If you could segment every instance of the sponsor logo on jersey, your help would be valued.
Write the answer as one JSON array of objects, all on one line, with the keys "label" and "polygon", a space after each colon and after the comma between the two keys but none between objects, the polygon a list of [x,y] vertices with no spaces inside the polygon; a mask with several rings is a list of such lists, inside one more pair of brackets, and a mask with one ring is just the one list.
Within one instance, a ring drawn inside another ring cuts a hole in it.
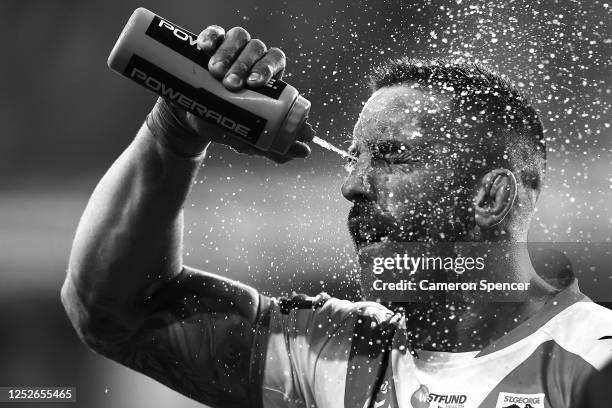
[{"label": "sponsor logo on jersey", "polygon": [[497,401],[495,408],[544,408],[544,399],[545,395],[544,393],[530,394],[524,394],[512,393],[500,392]]},{"label": "sponsor logo on jersey", "polygon": [[441,394],[430,392],[425,385],[421,385],[411,396],[411,401],[412,408],[464,408],[464,405],[467,400],[467,395],[463,394]]},{"label": "sponsor logo on jersey", "polygon": [[387,400],[385,399],[379,401],[375,401],[373,405],[370,404],[371,399],[368,398],[365,403],[363,407],[364,408],[393,408],[390,401],[386,406],[385,403],[387,403]]},{"label": "sponsor logo on jersey", "polygon": [[389,382],[390,381],[386,380],[381,384],[380,388],[380,392],[383,394],[387,394],[390,388]]},{"label": "sponsor logo on jersey", "polygon": [[428,403],[429,396],[429,392],[428,388],[424,385],[420,385],[420,386],[412,395],[410,401],[412,408],[429,408],[429,401]]},{"label": "sponsor logo on jersey", "polygon": [[607,340],[612,339],[612,336],[603,336],[598,339],[599,340]]}]

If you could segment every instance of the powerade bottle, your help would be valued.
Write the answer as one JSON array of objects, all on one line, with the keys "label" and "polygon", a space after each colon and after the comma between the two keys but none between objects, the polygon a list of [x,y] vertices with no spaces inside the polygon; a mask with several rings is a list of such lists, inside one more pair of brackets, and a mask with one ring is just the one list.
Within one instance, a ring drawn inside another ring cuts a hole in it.
[{"label": "powerade bottle", "polygon": [[[228,135],[240,138],[262,150],[285,154],[295,141],[309,113],[310,102],[299,94],[295,88],[280,80],[272,79],[264,86],[255,88],[246,87],[238,92],[230,92],[207,69],[209,57],[197,48],[196,41],[198,36],[176,25],[144,8],[138,8],[133,13],[117,41],[108,59],[108,65],[113,70],[171,101],[204,120],[224,129]],[[308,143],[312,140],[301,140]]]}]

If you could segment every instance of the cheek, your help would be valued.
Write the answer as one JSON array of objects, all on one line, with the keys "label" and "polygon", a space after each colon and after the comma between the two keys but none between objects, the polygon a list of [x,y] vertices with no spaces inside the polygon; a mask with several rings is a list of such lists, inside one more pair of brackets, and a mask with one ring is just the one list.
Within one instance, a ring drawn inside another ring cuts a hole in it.
[{"label": "cheek", "polygon": [[395,172],[385,176],[380,185],[383,186],[379,192],[379,202],[386,207],[388,211],[393,213],[424,199],[428,194],[431,183],[431,177],[426,172],[418,171],[414,171],[409,173],[399,172]]},{"label": "cheek", "polygon": [[450,190],[443,173],[429,169],[423,169],[406,173],[397,172],[386,176],[383,184],[384,188],[379,193],[379,203],[385,206],[386,210],[397,215],[413,209],[418,209],[422,210],[424,206],[436,205],[445,201]]}]

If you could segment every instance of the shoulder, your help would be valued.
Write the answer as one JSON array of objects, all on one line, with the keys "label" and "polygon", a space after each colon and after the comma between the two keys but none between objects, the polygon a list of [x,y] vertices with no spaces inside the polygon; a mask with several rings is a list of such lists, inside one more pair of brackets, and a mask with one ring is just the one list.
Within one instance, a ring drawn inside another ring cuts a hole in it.
[{"label": "shoulder", "polygon": [[350,349],[356,323],[361,317],[370,316],[374,319],[383,321],[387,309],[375,303],[365,302],[353,302],[332,297],[324,293],[315,296],[295,295],[284,298],[275,298],[263,297],[258,320],[258,343],[264,343],[262,352],[255,354],[265,361],[262,372],[262,379],[266,394],[270,398],[280,395],[286,400],[294,397],[300,399],[312,400],[314,385],[317,379],[323,380],[326,386],[332,383],[343,389],[341,384],[346,373]]},{"label": "shoulder", "polygon": [[285,338],[291,343],[306,345],[313,350],[320,350],[328,343],[338,343],[350,345],[356,324],[366,320],[378,323],[389,320],[392,314],[387,308],[374,302],[353,302],[332,297],[324,292],[316,296],[296,295],[286,298],[268,298],[264,300],[262,312],[267,309],[268,322],[264,325],[269,328],[269,336],[280,336]]},{"label": "shoulder", "polygon": [[364,301],[356,302],[334,298],[323,292],[315,296],[309,296],[302,294],[296,294],[290,297],[278,298],[268,298],[269,308],[272,314],[276,314],[278,319],[283,319],[287,321],[299,326],[317,324],[318,326],[335,327],[342,323],[359,317],[370,318],[379,323],[389,319],[392,315],[392,312],[384,306],[375,302],[366,302]]},{"label": "shoulder", "polygon": [[541,330],[545,332],[561,347],[567,351],[580,357],[596,369],[600,369],[612,360],[612,311],[593,302],[586,300],[576,302],[566,308],[542,326]]}]

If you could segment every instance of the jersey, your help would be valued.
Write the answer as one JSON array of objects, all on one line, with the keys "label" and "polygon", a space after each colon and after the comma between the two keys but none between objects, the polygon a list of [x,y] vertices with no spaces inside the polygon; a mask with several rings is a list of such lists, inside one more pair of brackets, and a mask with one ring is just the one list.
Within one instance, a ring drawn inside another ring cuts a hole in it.
[{"label": "jersey", "polygon": [[593,303],[581,293],[575,281],[556,295],[535,315],[483,350],[470,353],[435,353],[411,349],[407,343],[407,333],[401,317],[381,305],[371,302],[352,302],[331,298],[323,294],[313,298],[300,296],[289,299],[262,298],[255,345],[251,358],[251,379],[257,386],[257,398],[265,408],[287,407],[412,408],[557,408],[576,407],[589,376],[612,361],[612,311]]}]

